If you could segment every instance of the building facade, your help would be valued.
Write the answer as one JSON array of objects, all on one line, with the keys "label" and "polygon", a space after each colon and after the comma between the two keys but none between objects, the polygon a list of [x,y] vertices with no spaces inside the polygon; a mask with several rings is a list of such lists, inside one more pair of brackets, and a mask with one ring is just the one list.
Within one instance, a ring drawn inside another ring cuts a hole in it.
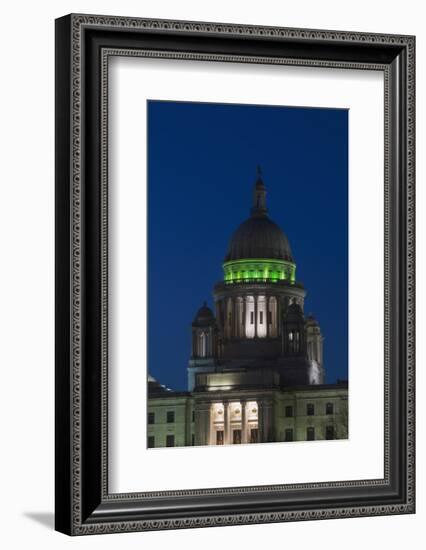
[{"label": "building facade", "polygon": [[213,445],[324,439],[344,439],[348,437],[348,420],[347,383],[325,384],[325,372],[323,362],[323,339],[319,323],[312,315],[306,317],[304,313],[305,288],[296,277],[296,265],[286,234],[269,218],[266,203],[266,189],[259,170],[254,187],[250,217],[239,226],[231,238],[223,264],[224,278],[213,288],[214,312],[204,303],[195,316],[192,325],[192,345],[188,368],[188,392],[174,392],[150,378],[148,385],[148,447],[196,445]]}]

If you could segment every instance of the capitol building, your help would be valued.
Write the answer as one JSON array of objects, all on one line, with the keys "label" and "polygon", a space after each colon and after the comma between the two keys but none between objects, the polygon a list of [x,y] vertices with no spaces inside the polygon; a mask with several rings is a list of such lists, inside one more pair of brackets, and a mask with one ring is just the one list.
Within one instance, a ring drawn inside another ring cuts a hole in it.
[{"label": "capitol building", "polygon": [[266,189],[259,169],[257,179],[254,185],[250,217],[239,226],[232,236],[223,263],[223,280],[213,288],[214,310],[204,303],[196,313],[192,323],[192,347],[187,369],[188,377],[187,392],[175,392],[148,376],[147,447],[239,444],[334,439],[346,439],[348,435],[348,389],[346,380],[325,385],[325,366],[323,360],[323,338],[319,322],[311,315],[304,314],[305,287],[296,277],[296,264],[286,234],[269,218],[266,202]]}]

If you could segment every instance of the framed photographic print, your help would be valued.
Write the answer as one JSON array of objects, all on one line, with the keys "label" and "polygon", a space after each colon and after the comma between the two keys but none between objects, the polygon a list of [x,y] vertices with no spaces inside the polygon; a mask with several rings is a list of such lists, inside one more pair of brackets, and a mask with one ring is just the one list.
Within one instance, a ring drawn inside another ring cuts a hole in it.
[{"label": "framed photographic print", "polygon": [[71,535],[413,513],[414,501],[414,60],[415,37],[72,14],[56,20],[56,529]]}]

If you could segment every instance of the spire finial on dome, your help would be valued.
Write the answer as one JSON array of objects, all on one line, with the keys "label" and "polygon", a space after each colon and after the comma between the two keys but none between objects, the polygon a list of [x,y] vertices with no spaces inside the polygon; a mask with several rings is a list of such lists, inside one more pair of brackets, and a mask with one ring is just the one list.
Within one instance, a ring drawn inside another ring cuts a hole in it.
[{"label": "spire finial on dome", "polygon": [[257,165],[256,172],[257,172],[256,187],[264,187],[264,183],[262,177],[262,169],[260,165]]},{"label": "spire finial on dome", "polygon": [[263,217],[267,215],[266,200],[266,188],[263,181],[262,176],[262,170],[260,164],[257,167],[257,178],[254,186],[253,201],[253,205],[251,211],[252,216],[257,217]]}]

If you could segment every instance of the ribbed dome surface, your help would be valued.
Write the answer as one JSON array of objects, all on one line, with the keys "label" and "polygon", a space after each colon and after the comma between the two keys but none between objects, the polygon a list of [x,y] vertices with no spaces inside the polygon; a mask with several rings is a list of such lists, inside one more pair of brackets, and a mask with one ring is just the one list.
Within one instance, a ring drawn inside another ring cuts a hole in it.
[{"label": "ribbed dome surface", "polygon": [[266,216],[253,216],[241,224],[237,229],[231,238],[225,258],[225,262],[234,260],[247,259],[276,259],[289,261],[293,262],[290,246],[287,238],[277,224],[276,224]]}]

